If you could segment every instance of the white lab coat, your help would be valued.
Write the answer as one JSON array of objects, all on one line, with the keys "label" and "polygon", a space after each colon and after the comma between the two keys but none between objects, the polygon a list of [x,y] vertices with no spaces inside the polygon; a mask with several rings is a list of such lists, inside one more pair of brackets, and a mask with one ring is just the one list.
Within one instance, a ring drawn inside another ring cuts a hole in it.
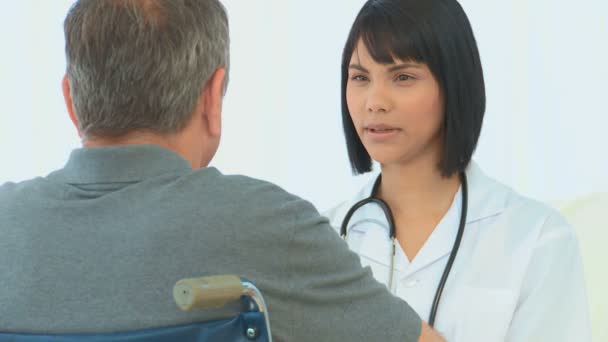
[{"label": "white lab coat", "polygon": [[[434,327],[450,342],[533,341],[570,342],[591,341],[590,320],[581,259],[577,239],[571,226],[555,211],[540,203],[519,195],[509,188],[487,177],[476,164],[472,163],[467,172],[469,189],[468,212],[463,239],[441,299]],[[450,208],[413,261],[409,261],[397,242],[395,269],[392,292],[409,303],[423,319],[427,321],[435,292],[452,248],[457,233],[461,210],[461,194],[459,189]],[[356,212],[349,224],[348,243],[351,249],[358,253],[364,266],[370,266],[376,279],[388,286],[390,240],[384,215],[376,205],[370,203]],[[376,177],[351,200],[326,213],[333,227],[338,230],[346,213],[354,203],[369,196]]]}]

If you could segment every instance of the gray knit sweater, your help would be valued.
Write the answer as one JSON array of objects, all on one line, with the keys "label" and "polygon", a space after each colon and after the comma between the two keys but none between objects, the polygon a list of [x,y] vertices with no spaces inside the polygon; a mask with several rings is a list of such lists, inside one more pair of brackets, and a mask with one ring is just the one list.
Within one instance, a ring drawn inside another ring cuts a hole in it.
[{"label": "gray knit sweater", "polygon": [[420,331],[420,319],[406,303],[394,297],[361,266],[358,259],[310,204],[272,184],[242,176],[224,176],[215,167],[193,171],[185,160],[175,153],[153,145],[77,149],[73,152],[66,166],[46,177],[0,186],[0,332],[61,333],[114,332],[195,322],[225,314],[227,311],[182,313],[172,300],[172,286],[181,278],[230,273],[245,277],[257,284],[268,302],[273,334],[278,341],[416,341]]}]

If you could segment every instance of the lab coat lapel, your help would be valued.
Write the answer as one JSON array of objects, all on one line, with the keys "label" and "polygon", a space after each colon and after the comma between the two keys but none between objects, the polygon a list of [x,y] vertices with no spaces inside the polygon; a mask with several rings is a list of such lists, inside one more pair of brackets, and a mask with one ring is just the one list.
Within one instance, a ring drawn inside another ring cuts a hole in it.
[{"label": "lab coat lapel", "polygon": [[[467,216],[464,234],[467,235],[467,226],[478,221],[501,213],[505,207],[509,192],[500,184],[486,176],[477,164],[472,161],[466,171],[468,187],[468,199]],[[454,246],[458,231],[462,206],[462,186],[455,196],[452,205],[444,217],[437,226],[416,257],[411,262],[403,274],[403,277],[407,277],[425,268],[450,254]],[[406,254],[401,249],[400,253]]]},{"label": "lab coat lapel", "polygon": [[511,190],[501,184],[486,176],[479,166],[472,160],[466,172],[468,183],[469,194],[467,220],[467,224],[469,224],[499,214],[506,208],[508,198]]},{"label": "lab coat lapel", "polygon": [[[363,233],[360,251],[361,255],[387,268],[390,264],[391,241],[389,237],[389,230],[388,223],[382,210],[378,205],[370,203],[361,208],[359,213],[354,215],[352,220],[357,224],[352,228],[356,230],[358,225]],[[361,200],[370,196],[374,184],[377,177],[376,174],[357,197],[357,201]]]},{"label": "lab coat lapel", "polygon": [[452,204],[447,212],[433,231],[417,255],[410,263],[403,276],[407,277],[424,268],[434,263],[450,253],[452,249],[457,233],[461,210],[461,189],[455,195]]},{"label": "lab coat lapel", "polygon": [[[425,268],[449,254],[452,250],[457,233],[460,219],[462,200],[461,202],[461,188],[454,198],[454,202],[446,215],[438,225],[414,260],[410,262],[397,243],[397,254],[401,254],[403,258],[395,257],[395,268],[405,277]],[[466,224],[469,225],[479,220],[499,214],[504,210],[509,193],[508,189],[487,177],[476,163],[472,161],[466,171],[468,184],[468,208]],[[366,205],[352,217],[349,226],[364,233],[357,245],[361,247],[356,249],[360,254],[378,263],[388,267],[390,260],[390,241],[388,237],[388,228],[381,209],[375,205]],[[378,175],[374,174],[368,183],[342,211],[345,211],[358,201],[370,196],[375,181]],[[333,224],[339,227],[340,221]],[[465,225],[465,236],[468,230]],[[344,217],[344,212],[338,217]]]}]

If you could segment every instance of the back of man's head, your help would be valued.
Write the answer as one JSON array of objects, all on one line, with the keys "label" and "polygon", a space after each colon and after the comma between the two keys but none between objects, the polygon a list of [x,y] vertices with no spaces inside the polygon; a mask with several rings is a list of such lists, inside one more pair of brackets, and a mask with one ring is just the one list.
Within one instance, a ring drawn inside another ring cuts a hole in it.
[{"label": "back of man's head", "polygon": [[118,137],[135,130],[146,130],[162,133],[176,133],[186,126],[201,94],[201,90],[216,70],[221,67],[228,69],[229,59],[229,39],[227,14],[218,0],[79,0],[72,7],[65,21],[67,72],[74,112],[83,136]]}]

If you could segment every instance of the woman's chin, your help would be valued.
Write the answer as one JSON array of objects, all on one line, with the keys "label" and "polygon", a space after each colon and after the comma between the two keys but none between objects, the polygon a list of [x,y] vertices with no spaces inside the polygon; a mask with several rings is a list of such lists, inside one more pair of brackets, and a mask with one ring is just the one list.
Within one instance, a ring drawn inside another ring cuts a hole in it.
[{"label": "woman's chin", "polygon": [[386,153],[382,153],[380,154],[370,154],[371,157],[373,161],[381,165],[382,166],[394,165],[403,163],[402,158],[398,157],[399,156],[391,155]]}]

